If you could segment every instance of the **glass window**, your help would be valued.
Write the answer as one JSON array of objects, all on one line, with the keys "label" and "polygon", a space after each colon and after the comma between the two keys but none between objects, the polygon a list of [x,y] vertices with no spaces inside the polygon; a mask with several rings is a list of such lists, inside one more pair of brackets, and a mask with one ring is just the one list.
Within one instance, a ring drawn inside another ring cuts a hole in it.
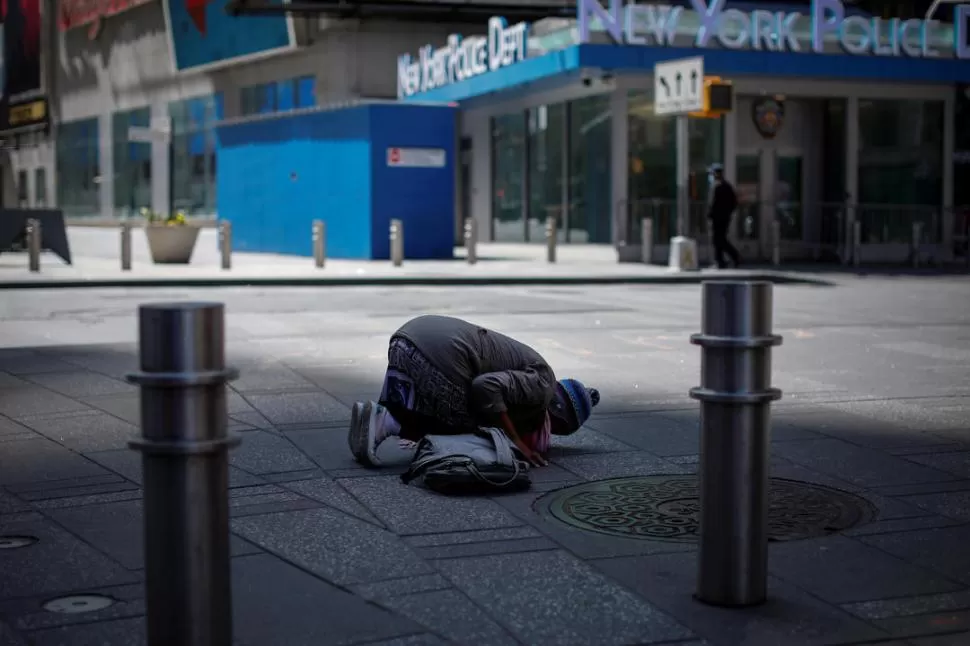
[{"label": "glass window", "polygon": [[69,217],[99,216],[100,212],[100,181],[99,126],[97,117],[83,120],[63,123],[59,125],[56,143],[57,159],[56,187],[58,207]]},{"label": "glass window", "polygon": [[43,208],[47,206],[47,195],[46,172],[46,168],[42,167],[35,168],[34,179],[35,207]]},{"label": "glass window", "polygon": [[133,141],[129,140],[129,127],[150,127],[150,108],[147,107],[133,110],[115,113],[112,117],[114,188],[113,204],[116,217],[134,217],[142,207],[150,208],[152,204],[152,145],[147,142]]},{"label": "glass window", "polygon": [[28,172],[25,170],[19,170],[17,177],[17,185],[18,207],[25,208],[29,206],[29,193]]},{"label": "glass window", "polygon": [[[653,109],[653,93],[652,89],[630,91],[629,99],[629,161],[628,193],[630,224],[634,227],[641,217],[655,217],[655,239],[666,239],[675,234],[676,216],[675,202],[677,193],[676,162],[676,121],[674,117],[656,116]],[[689,118],[689,170],[693,177],[691,200],[691,228],[701,225],[709,193],[708,166],[716,162],[723,163],[723,119]]]},{"label": "glass window", "polygon": [[296,89],[296,107],[301,108],[316,106],[315,97],[315,76],[310,75],[295,79]]},{"label": "glass window", "polygon": [[525,113],[517,112],[493,118],[491,135],[492,145],[492,236],[495,241],[510,241],[521,242],[525,240],[525,226],[523,208],[523,180],[527,150]]},{"label": "glass window", "polygon": [[883,100],[877,101],[861,100],[859,104],[859,202],[864,204],[923,205],[940,205],[942,196],[943,102],[912,100]]},{"label": "glass window", "polygon": [[315,105],[315,77],[311,75],[277,82],[261,84],[240,89],[240,110],[242,115],[265,114],[298,108],[311,107]]},{"label": "glass window", "polygon": [[569,188],[570,208],[568,241],[573,242],[612,243],[612,175],[611,171],[612,149],[612,119],[609,95],[597,95],[573,101],[569,107],[570,184]]},{"label": "glass window", "polygon": [[195,98],[169,103],[169,111],[172,121],[172,140],[173,200],[175,209],[184,211],[187,215],[214,216],[216,208],[216,188],[215,181],[216,163],[214,126],[223,117],[223,102],[221,94]]},{"label": "glass window", "polygon": [[559,236],[564,240],[565,228],[562,215],[563,193],[562,189],[565,137],[565,103],[549,106],[541,106],[527,110],[528,136],[528,174],[529,198],[528,227],[525,240],[539,242],[545,239],[545,220],[550,216],[556,218]]}]

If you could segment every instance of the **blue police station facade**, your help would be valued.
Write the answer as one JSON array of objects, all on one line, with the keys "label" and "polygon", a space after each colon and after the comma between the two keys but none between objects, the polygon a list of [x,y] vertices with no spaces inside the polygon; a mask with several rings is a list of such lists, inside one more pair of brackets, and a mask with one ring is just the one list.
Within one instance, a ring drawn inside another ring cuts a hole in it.
[{"label": "blue police station facade", "polygon": [[698,227],[707,190],[705,169],[715,161],[723,164],[742,201],[735,232],[751,254],[763,253],[770,222],[780,220],[787,255],[819,258],[843,245],[847,212],[863,223],[863,241],[872,257],[892,256],[911,239],[912,222],[924,221],[927,240],[949,253],[960,212],[954,210],[956,160],[964,158],[954,148],[958,94],[970,80],[970,51],[966,30],[970,6],[942,5],[955,21],[886,19],[854,14],[836,0],[817,0],[807,7],[749,8],[729,0],[692,0],[688,6],[636,5],[594,0],[579,0],[576,20],[548,20],[532,25],[509,25],[496,17],[479,34],[458,36],[402,56],[398,62],[398,92],[401,102],[457,104],[459,111],[455,169],[455,233],[463,216],[477,219],[482,238],[500,242],[540,242],[547,217],[556,217],[562,242],[626,245],[638,241],[638,221],[653,217],[658,240],[668,235],[677,182],[674,118],[654,115],[652,70],[656,62],[703,55],[706,75],[715,75],[734,84],[735,109],[721,117],[689,119],[693,222]]}]

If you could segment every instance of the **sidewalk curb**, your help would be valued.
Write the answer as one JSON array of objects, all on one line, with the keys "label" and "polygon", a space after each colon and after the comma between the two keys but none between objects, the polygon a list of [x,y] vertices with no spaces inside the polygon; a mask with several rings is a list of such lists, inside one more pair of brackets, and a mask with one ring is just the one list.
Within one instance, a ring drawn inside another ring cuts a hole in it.
[{"label": "sidewalk curb", "polygon": [[16,281],[0,281],[0,290],[32,289],[152,288],[197,287],[297,287],[439,286],[564,285],[699,284],[706,281],[759,280],[780,284],[795,284],[832,287],[836,282],[808,275],[769,271],[741,271],[712,274],[688,272],[640,276],[635,275],[597,276],[568,275],[564,276],[422,276],[328,277],[202,277],[198,278],[184,277],[137,278],[123,279],[86,279],[82,278]]}]

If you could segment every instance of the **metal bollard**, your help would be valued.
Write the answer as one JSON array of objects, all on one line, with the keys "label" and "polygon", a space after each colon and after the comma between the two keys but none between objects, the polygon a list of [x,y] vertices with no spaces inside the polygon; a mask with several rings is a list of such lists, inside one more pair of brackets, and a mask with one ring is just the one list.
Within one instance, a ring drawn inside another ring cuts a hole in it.
[{"label": "metal bollard", "polygon": [[326,254],[326,233],[325,222],[322,220],[314,220],[312,224],[312,238],[315,267],[322,268],[325,266]]},{"label": "metal bollard", "polygon": [[641,221],[641,261],[645,264],[652,264],[653,238],[653,222],[651,218],[643,218]]},{"label": "metal bollard", "polygon": [[222,220],[219,226],[219,239],[221,259],[221,268],[224,270],[231,270],[232,234],[232,226],[230,221]]},{"label": "metal bollard", "polygon": [[774,266],[780,266],[781,262],[781,250],[780,246],[781,238],[781,224],[776,220],[771,223],[772,247],[772,262]]},{"label": "metal bollard", "polygon": [[130,223],[125,222],[121,224],[120,233],[120,245],[121,267],[122,271],[130,271],[132,267],[132,239],[131,234],[132,228]]},{"label": "metal bollard", "polygon": [[766,595],[768,537],[770,402],[781,398],[781,391],[771,387],[771,348],[782,343],[781,337],[772,333],[772,284],[768,282],[704,282],[703,287],[702,333],[691,336],[691,343],[701,346],[701,386],[690,390],[690,397],[701,401],[700,478],[700,535],[696,597],[703,602],[721,606],[748,606],[765,602]]},{"label": "metal bollard", "polygon": [[477,248],[478,234],[477,221],[473,218],[466,218],[464,228],[464,238],[468,264],[475,264],[477,261]]},{"label": "metal bollard", "polygon": [[912,226],[912,264],[913,268],[918,268],[920,265],[920,253],[922,237],[923,223],[919,222],[915,222]]},{"label": "metal bollard", "polygon": [[545,232],[547,247],[547,260],[551,263],[556,263],[557,225],[555,216],[548,216],[546,222]]},{"label": "metal bollard", "polygon": [[140,371],[127,375],[127,380],[141,387],[142,436],[130,442],[130,447],[142,452],[144,491],[144,551],[148,646],[232,646],[228,492],[228,449],[240,442],[237,436],[229,434],[226,383],[239,375],[224,365],[224,307],[221,303],[189,303],[143,304],[139,309]]},{"label": "metal bollard", "polygon": [[390,253],[393,266],[401,266],[404,258],[404,239],[403,222],[398,219],[392,219],[390,225]]},{"label": "metal bollard", "polygon": [[852,235],[852,251],[853,265],[857,267],[861,265],[861,222],[857,220],[853,222]]},{"label": "metal bollard", "polygon": [[26,239],[28,254],[28,258],[29,272],[40,272],[40,256],[42,248],[42,237],[41,224],[39,220],[31,218],[26,221]]}]

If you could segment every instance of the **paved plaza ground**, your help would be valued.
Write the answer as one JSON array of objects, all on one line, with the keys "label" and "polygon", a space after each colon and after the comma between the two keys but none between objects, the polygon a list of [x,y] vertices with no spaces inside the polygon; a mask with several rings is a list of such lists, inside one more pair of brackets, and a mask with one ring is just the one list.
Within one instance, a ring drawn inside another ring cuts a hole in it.
[{"label": "paved plaza ground", "polygon": [[[228,400],[232,428],[243,440],[231,454],[232,572],[236,643],[246,646],[508,644],[780,646],[818,644],[967,645],[970,636],[970,280],[955,277],[840,278],[834,286],[775,286],[775,325],[785,342],[775,353],[774,382],[785,394],[773,409],[772,476],[795,494],[778,497],[773,519],[780,537],[770,545],[770,602],[744,611],[716,608],[693,601],[696,550],[689,535],[638,520],[625,506],[639,489],[618,485],[602,516],[574,513],[574,523],[563,522],[565,487],[632,476],[687,489],[698,460],[698,408],[686,392],[699,383],[699,349],[687,342],[700,323],[700,287],[683,285],[390,288],[4,290],[0,299],[0,646],[137,646],[144,643],[144,615],[140,456],[126,446],[139,424],[139,393],[121,378],[135,366],[137,305],[146,301],[217,300],[227,304],[228,361],[242,372]],[[576,377],[601,389],[602,402],[584,430],[555,442],[550,466],[534,471],[531,492],[483,498],[447,498],[399,482],[407,454],[390,445],[382,453],[396,465],[371,471],[352,462],[345,433],[353,400],[375,397],[382,381],[387,336],[407,318],[430,312],[461,316],[520,338],[539,349],[562,377]],[[92,612],[61,613],[47,602],[76,593],[104,595],[112,605]],[[822,530],[815,515],[839,511]],[[669,509],[672,500],[658,496],[652,509]]]}]

